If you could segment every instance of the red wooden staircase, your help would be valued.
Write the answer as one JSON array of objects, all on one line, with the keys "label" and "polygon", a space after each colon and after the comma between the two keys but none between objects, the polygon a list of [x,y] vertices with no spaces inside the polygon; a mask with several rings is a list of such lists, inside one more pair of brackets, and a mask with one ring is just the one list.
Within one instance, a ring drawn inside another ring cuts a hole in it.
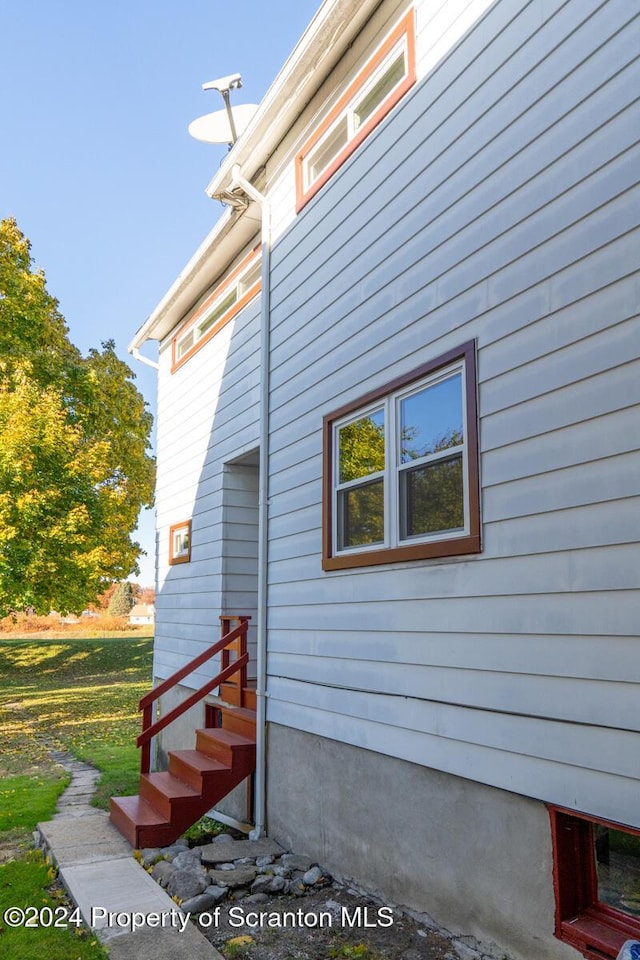
[{"label": "red wooden staircase", "polygon": [[[111,799],[110,819],[135,848],[163,846],[171,843],[255,770],[256,729],[255,692],[248,687],[246,676],[246,638],[249,617],[221,617],[223,638],[141,699],[139,707],[143,712],[143,729],[137,744],[142,748],[139,795]],[[169,769],[165,772],[150,772],[151,738],[215,688],[219,688],[227,703],[218,703],[214,709],[222,725],[196,730],[195,749],[169,751]],[[160,696],[217,653],[221,653],[222,669],[218,675],[164,716],[153,722],[153,705]],[[232,622],[239,624],[230,630]]]}]

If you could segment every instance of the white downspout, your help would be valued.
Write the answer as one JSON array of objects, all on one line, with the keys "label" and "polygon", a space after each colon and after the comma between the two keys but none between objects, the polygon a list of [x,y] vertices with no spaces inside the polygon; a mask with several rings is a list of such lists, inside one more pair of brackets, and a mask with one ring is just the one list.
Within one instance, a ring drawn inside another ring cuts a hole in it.
[{"label": "white downspout", "polygon": [[245,194],[260,205],[262,210],[262,265],[260,360],[261,399],[260,404],[259,525],[258,562],[257,634],[256,766],[255,785],[255,826],[250,835],[252,839],[258,839],[264,834],[266,825],[266,696],[267,590],[268,578],[267,574],[268,538],[267,533],[269,482],[268,460],[269,456],[270,330],[270,252],[271,210],[270,203],[241,173],[239,165],[235,165],[232,170],[231,189],[238,185]]}]

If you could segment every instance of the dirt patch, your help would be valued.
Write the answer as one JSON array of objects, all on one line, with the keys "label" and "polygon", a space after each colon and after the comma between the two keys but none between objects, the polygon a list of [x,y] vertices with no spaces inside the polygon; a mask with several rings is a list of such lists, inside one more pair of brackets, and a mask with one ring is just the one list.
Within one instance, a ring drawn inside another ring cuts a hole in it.
[{"label": "dirt patch", "polygon": [[420,925],[411,919],[364,897],[330,886],[301,898],[281,897],[262,902],[252,902],[246,898],[233,903],[227,902],[193,920],[205,936],[228,960],[366,960],[454,960],[457,956],[450,942],[434,931]]},{"label": "dirt patch", "polygon": [[17,858],[24,852],[17,840],[11,841],[0,841],[0,865]]}]

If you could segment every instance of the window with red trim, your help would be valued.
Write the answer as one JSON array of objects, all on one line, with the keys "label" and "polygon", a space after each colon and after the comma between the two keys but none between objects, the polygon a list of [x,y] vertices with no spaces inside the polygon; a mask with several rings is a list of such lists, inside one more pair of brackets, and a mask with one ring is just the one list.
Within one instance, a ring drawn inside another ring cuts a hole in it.
[{"label": "window with red trim", "polygon": [[261,258],[258,249],[251,251],[206,298],[202,304],[176,334],[172,343],[172,373],[176,370],[204,345],[259,293],[261,286]]},{"label": "window with red trim", "polygon": [[400,561],[475,553],[481,550],[475,356],[475,344],[472,340],[324,417],[323,569],[330,570]]},{"label": "window with red trim", "polygon": [[415,13],[411,8],[385,39],[319,124],[303,146],[295,161],[297,209],[301,209],[327,181],[415,83],[416,77],[415,48]]},{"label": "window with red trim", "polygon": [[623,943],[629,939],[640,939],[640,830],[630,828],[557,809],[550,808],[554,860],[554,884],[556,904],[556,936],[577,949],[589,960],[617,957]]}]

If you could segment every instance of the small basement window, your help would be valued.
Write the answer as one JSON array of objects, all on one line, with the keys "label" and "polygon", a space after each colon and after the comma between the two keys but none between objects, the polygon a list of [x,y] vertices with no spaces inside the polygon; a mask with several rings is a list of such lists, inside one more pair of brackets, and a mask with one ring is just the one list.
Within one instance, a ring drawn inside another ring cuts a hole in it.
[{"label": "small basement window", "polygon": [[191,519],[171,526],[170,528],[169,563],[170,565],[189,562],[191,558]]},{"label": "small basement window", "polygon": [[173,340],[172,373],[176,370],[220,330],[261,290],[261,256],[256,248],[215,288]]},{"label": "small basement window", "polygon": [[606,822],[550,807],[554,860],[554,882],[556,905],[556,936],[574,947],[590,960],[616,957],[626,939],[640,939],[640,830]]},{"label": "small basement window", "polygon": [[296,158],[296,186],[298,211],[314,195],[403,96],[416,80],[415,53],[415,16],[412,8],[394,28],[311,135]]}]

